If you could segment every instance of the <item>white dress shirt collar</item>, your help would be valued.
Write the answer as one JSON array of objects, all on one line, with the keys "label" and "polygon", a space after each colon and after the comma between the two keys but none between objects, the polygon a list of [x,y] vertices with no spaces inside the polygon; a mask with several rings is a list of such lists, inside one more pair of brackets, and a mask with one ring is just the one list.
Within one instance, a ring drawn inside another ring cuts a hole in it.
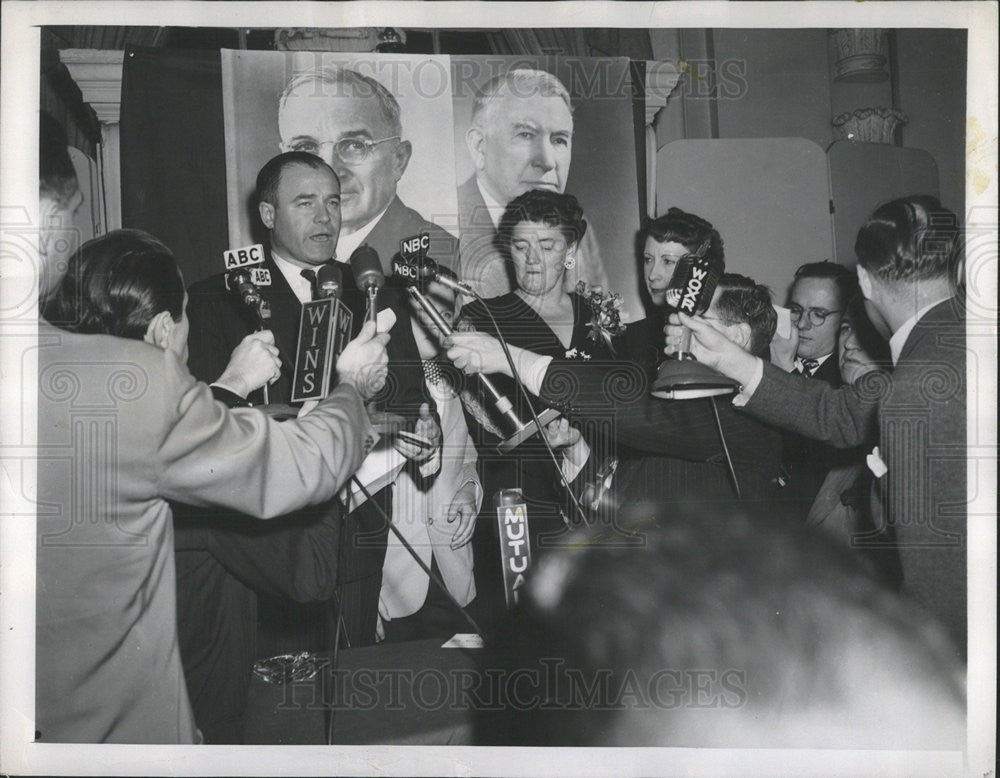
[{"label": "white dress shirt collar", "polygon": [[311,301],[313,292],[311,282],[301,275],[303,267],[283,258],[272,249],[271,254],[276,266],[285,278],[296,297],[302,303]]},{"label": "white dress shirt collar", "polygon": [[[813,370],[809,374],[810,376],[815,374],[824,363],[832,356],[832,351],[831,353],[816,359],[817,364]],[[802,358],[796,357],[794,364],[795,368],[805,375],[806,373]]]},{"label": "white dress shirt collar", "polygon": [[489,193],[483,184],[477,172],[476,183],[480,193],[486,205],[487,210],[493,223],[495,228],[499,227],[500,220],[507,206],[500,203],[494,198]]}]

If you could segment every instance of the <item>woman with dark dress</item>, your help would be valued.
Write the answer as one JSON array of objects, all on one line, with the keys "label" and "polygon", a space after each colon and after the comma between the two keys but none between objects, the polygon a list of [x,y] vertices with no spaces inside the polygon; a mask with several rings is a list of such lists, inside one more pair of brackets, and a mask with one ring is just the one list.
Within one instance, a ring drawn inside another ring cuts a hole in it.
[{"label": "woman with dark dress", "polygon": [[724,266],[723,241],[711,223],[696,215],[688,213],[674,206],[663,215],[648,221],[638,235],[642,260],[641,271],[646,285],[641,296],[646,312],[646,318],[629,324],[624,336],[625,356],[641,364],[648,372],[654,370],[663,358],[664,336],[663,328],[666,322],[665,294],[677,263],[687,254],[694,253],[707,243],[704,255]]},{"label": "woman with dark dress", "polygon": [[[572,195],[532,189],[510,202],[499,224],[497,240],[500,251],[512,265],[517,285],[512,293],[463,306],[459,328],[471,326],[481,332],[496,334],[488,312],[492,314],[504,339],[510,344],[539,354],[601,361],[614,359],[613,347],[589,326],[593,317],[589,303],[580,294],[563,291],[563,274],[575,264],[577,247],[587,228],[580,205]],[[500,488],[521,488],[527,502],[532,555],[558,544],[567,529],[567,521],[575,522],[579,518],[538,435],[504,455],[496,453],[502,435],[495,419],[471,412],[470,431],[480,451],[487,506],[492,506],[492,497]],[[514,382],[506,376],[491,376],[498,388],[512,401],[521,420],[531,416]],[[562,471],[579,486],[584,475],[574,472],[571,462]],[[490,558],[497,555],[496,537],[483,538]],[[602,459],[593,449],[588,457],[588,468]],[[567,433],[575,442],[576,432],[563,426],[563,443]],[[481,527],[492,527],[495,536],[496,521],[483,521]],[[584,439],[596,446],[597,439],[586,433]],[[545,407],[534,402],[536,413]],[[477,572],[481,569],[477,555]]]}]

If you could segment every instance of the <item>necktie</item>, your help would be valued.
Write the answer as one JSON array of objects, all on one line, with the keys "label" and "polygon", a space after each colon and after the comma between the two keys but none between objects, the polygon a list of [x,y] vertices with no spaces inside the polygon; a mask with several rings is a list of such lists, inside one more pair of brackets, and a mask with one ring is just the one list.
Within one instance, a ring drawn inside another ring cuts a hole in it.
[{"label": "necktie", "polygon": [[310,294],[312,301],[317,299],[316,273],[312,268],[301,269],[301,276],[309,281],[310,285]]},{"label": "necktie", "polygon": [[803,367],[803,374],[810,377],[819,365],[819,360],[811,358],[801,359]]},{"label": "necktie", "polygon": [[441,373],[440,366],[436,360],[423,360],[422,363],[423,372],[428,383],[437,386],[441,380]]}]

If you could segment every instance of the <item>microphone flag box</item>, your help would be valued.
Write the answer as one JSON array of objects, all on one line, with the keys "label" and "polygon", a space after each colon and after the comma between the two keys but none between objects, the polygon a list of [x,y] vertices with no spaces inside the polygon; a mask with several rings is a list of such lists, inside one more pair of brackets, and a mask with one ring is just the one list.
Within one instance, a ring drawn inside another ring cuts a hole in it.
[{"label": "microphone flag box", "polygon": [[[250,282],[257,287],[268,287],[272,285],[272,282],[270,270],[266,268],[252,266],[247,268]],[[225,287],[227,291],[232,291],[231,276],[228,272],[224,277]]]},{"label": "microphone flag box", "polygon": [[322,399],[328,394],[332,372],[336,358],[343,350],[350,338],[353,314],[335,298],[326,298],[304,303],[302,308],[291,395],[291,402]]},{"label": "microphone flag box", "polygon": [[224,252],[225,268],[227,271],[239,268],[246,267],[263,263],[265,257],[264,252],[263,244],[253,244],[241,248],[229,249]]},{"label": "microphone flag box", "polygon": [[400,254],[405,261],[418,263],[426,257],[430,243],[429,233],[423,232],[420,234],[406,238],[400,241]]},{"label": "microphone flag box", "polygon": [[495,499],[506,605],[508,610],[518,603],[520,589],[525,581],[525,575],[531,563],[528,522],[526,506],[521,489],[502,489],[497,492]]}]

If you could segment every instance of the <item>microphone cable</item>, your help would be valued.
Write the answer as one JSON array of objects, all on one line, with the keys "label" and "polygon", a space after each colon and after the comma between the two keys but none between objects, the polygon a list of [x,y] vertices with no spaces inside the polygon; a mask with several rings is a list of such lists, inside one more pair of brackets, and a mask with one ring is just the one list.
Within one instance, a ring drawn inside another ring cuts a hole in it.
[{"label": "microphone cable", "polygon": [[515,366],[511,353],[494,316],[481,296],[474,292],[473,296],[481,302],[491,322],[512,374],[513,379],[528,408],[534,423],[562,484],[584,526],[589,523],[585,513],[577,497],[573,492],[553,450],[547,439],[544,429],[540,423],[531,398],[524,385]]},{"label": "microphone cable", "polygon": [[717,429],[722,447],[724,456],[737,498],[740,499],[742,496],[735,470],[726,441],[716,403],[716,399],[713,395],[710,399]]},{"label": "microphone cable", "polygon": [[[434,573],[429,566],[424,563],[412,546],[402,535],[391,519],[374,499],[371,494],[356,475],[352,475],[351,480],[360,490],[367,500],[371,504],[386,523],[389,529],[401,543],[415,561],[447,598],[472,628],[476,634],[482,636],[486,634],[474,619],[449,591],[440,576]],[[332,697],[330,701],[327,735],[327,745],[332,745],[336,710]],[[330,669],[331,674],[338,668],[338,661],[340,629],[338,625],[331,662]],[[342,612],[342,597],[338,596],[338,623]],[[338,565],[338,581],[341,580],[341,566]],[[347,520],[346,512],[343,520]]]}]

